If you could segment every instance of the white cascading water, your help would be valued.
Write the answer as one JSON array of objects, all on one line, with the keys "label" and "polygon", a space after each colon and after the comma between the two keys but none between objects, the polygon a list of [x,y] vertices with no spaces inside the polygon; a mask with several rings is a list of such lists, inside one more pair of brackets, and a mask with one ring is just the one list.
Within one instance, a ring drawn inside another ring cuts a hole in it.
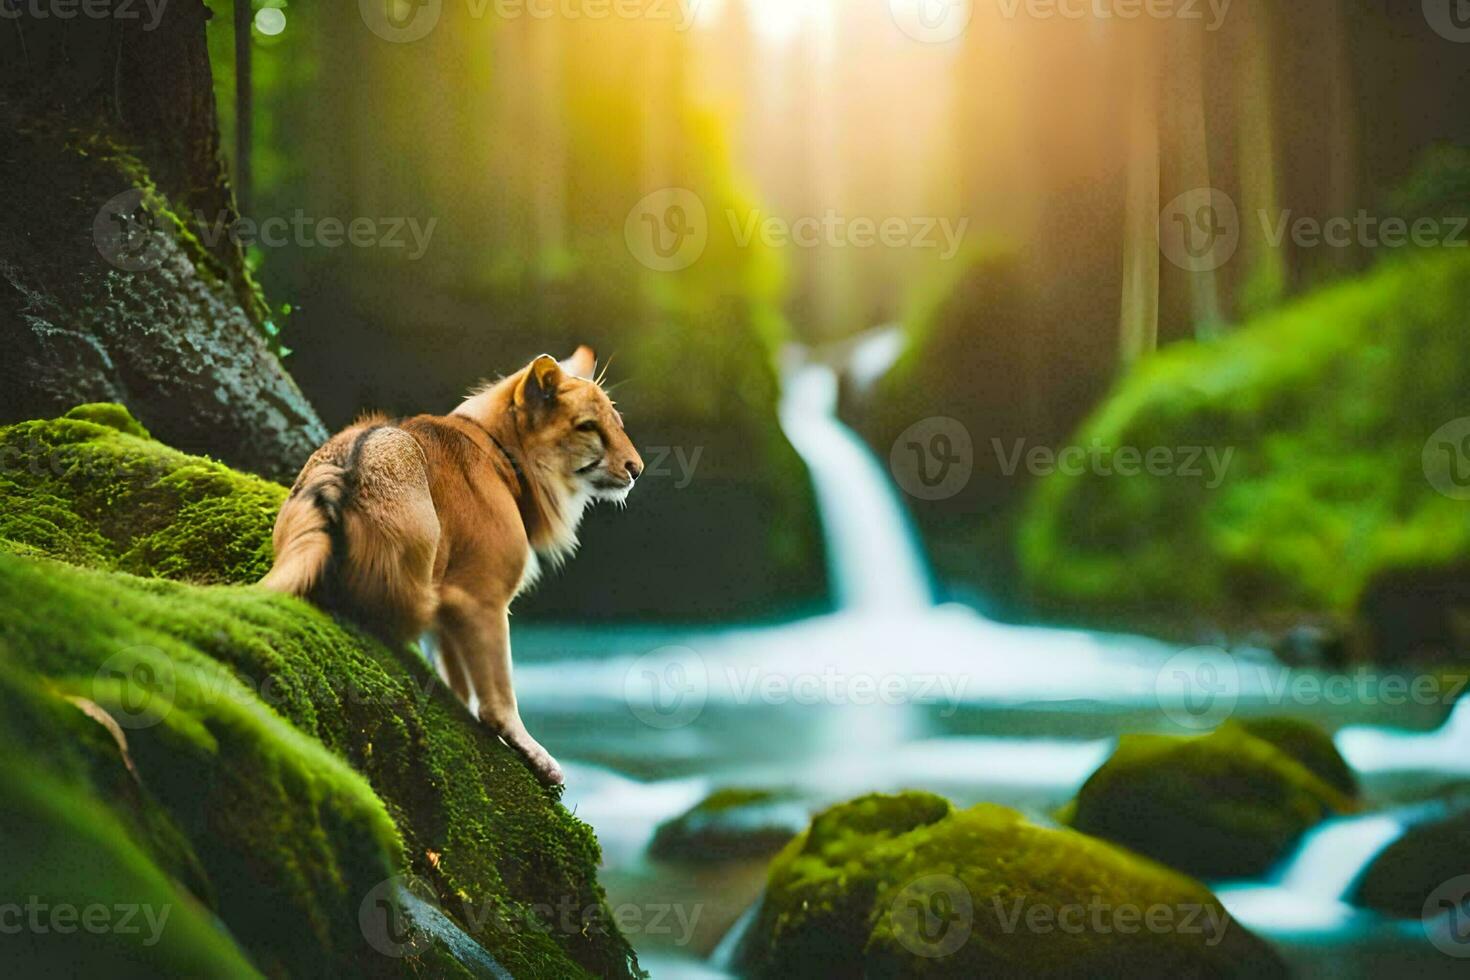
[{"label": "white cascading water", "polygon": [[779,421],[790,442],[809,467],[824,530],[828,565],[838,607],[843,611],[898,613],[929,609],[934,601],[924,560],[908,517],[886,473],[862,440],[837,419],[838,383],[835,371],[821,364],[807,364],[787,374]]},{"label": "white cascading water", "polygon": [[1346,900],[1355,881],[1377,855],[1404,832],[1404,823],[1393,816],[1383,814],[1344,818],[1326,823],[1310,831],[1279,876],[1280,887],[1298,894],[1336,901]]}]

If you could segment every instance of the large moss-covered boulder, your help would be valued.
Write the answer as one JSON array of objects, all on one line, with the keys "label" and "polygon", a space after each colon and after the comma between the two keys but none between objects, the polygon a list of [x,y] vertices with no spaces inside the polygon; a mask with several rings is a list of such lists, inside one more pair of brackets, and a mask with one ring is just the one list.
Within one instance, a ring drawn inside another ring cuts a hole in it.
[{"label": "large moss-covered boulder", "polygon": [[[271,974],[434,975],[464,969],[444,930],[418,930],[381,924],[382,908],[399,904],[401,874],[443,911],[443,920],[517,976],[629,976],[637,970],[630,949],[609,916],[595,874],[600,852],[591,830],[569,814],[506,747],[473,721],[412,650],[387,648],[305,604],[249,586],[207,586],[115,571],[119,566],[204,581],[251,581],[259,574],[278,487],[169,450],[134,433],[115,411],[107,424],[75,418],[0,428],[0,446],[38,447],[42,457],[22,455],[2,472],[6,528],[0,540],[0,663],[4,756],[32,761],[49,778],[0,787],[0,808],[16,826],[13,842],[58,834],[59,845],[18,850],[7,875],[73,904],[90,895],[84,879],[44,860],[72,835],[44,815],[61,808],[85,826],[85,848],[111,850],[119,877],[96,887],[170,887],[199,920],[219,927],[165,961],[148,954],[138,963],[208,962],[228,974],[235,959]],[[74,949],[40,943],[44,963],[67,964]],[[46,532],[37,531],[33,506],[44,507]],[[150,541],[155,560],[141,558],[140,541]]]},{"label": "large moss-covered boulder", "polygon": [[825,810],[772,864],[767,893],[741,951],[742,967],[756,977],[856,976],[1015,977],[1174,976],[1209,977],[1272,977],[1285,975],[1283,965],[1265,944],[1230,919],[1214,896],[1198,882],[1101,841],[1071,831],[1039,827],[1009,808],[988,804],[957,811],[941,797],[912,793],[863,797]]},{"label": "large moss-covered boulder", "polygon": [[1390,915],[1417,918],[1425,913],[1427,902],[1436,891],[1455,879],[1470,875],[1470,798],[1462,798],[1454,813],[1413,826],[1374,859],[1357,883],[1353,897],[1355,903]]},{"label": "large moss-covered boulder", "polygon": [[[1113,755],[1085,782],[1070,808],[1068,822],[1079,831],[1116,842],[1182,871],[1205,878],[1239,878],[1259,875],[1286,856],[1304,832],[1333,813],[1353,809],[1352,797],[1343,784],[1350,773],[1337,755],[1290,724],[1260,725],[1264,738],[1235,723],[1228,723],[1206,736],[1128,735],[1121,738]],[[1291,753],[1299,745],[1305,746],[1302,759]]]},{"label": "large moss-covered boulder", "polygon": [[1037,603],[1065,617],[1196,631],[1201,616],[1237,630],[1242,622],[1275,622],[1305,614],[1346,617],[1381,570],[1450,566],[1470,559],[1470,524],[1453,492],[1453,456],[1438,444],[1455,445],[1464,434],[1442,428],[1465,415],[1470,363],[1463,350],[1465,311],[1470,308],[1470,249],[1408,255],[1259,317],[1217,342],[1174,344],[1138,365],[1068,442],[1106,447],[1109,453],[1163,451],[1169,462],[1120,475],[1121,454],[1074,474],[1056,473],[1037,483],[1019,533],[1019,557],[1027,589]]}]

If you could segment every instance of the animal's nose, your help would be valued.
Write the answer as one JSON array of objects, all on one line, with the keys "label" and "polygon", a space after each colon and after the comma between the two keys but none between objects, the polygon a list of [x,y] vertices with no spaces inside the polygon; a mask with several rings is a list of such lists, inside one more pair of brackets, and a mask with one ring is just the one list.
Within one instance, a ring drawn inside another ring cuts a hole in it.
[{"label": "animal's nose", "polygon": [[625,468],[630,480],[636,480],[642,471],[641,466],[638,462],[633,461],[629,461],[625,463]]}]

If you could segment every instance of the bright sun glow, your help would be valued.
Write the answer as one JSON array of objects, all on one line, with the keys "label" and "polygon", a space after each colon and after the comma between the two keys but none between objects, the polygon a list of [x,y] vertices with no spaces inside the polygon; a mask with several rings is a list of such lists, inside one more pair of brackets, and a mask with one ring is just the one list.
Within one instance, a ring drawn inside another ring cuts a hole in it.
[{"label": "bright sun glow", "polygon": [[[803,31],[825,25],[832,17],[832,0],[744,0],[745,14],[750,20],[751,29],[766,43],[785,43]],[[697,7],[697,15],[703,25],[717,24],[730,0],[702,0]]]}]

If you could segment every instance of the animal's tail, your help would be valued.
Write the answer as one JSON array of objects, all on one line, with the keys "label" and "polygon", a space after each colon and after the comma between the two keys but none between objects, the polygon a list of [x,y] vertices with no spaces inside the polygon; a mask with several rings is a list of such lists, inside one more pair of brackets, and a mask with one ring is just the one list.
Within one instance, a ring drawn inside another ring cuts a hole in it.
[{"label": "animal's tail", "polygon": [[321,583],[333,556],[334,541],[338,539],[343,507],[348,493],[347,473],[342,467],[323,460],[303,473],[277,518],[273,535],[275,563],[260,584],[271,590],[303,598],[309,596]]}]

